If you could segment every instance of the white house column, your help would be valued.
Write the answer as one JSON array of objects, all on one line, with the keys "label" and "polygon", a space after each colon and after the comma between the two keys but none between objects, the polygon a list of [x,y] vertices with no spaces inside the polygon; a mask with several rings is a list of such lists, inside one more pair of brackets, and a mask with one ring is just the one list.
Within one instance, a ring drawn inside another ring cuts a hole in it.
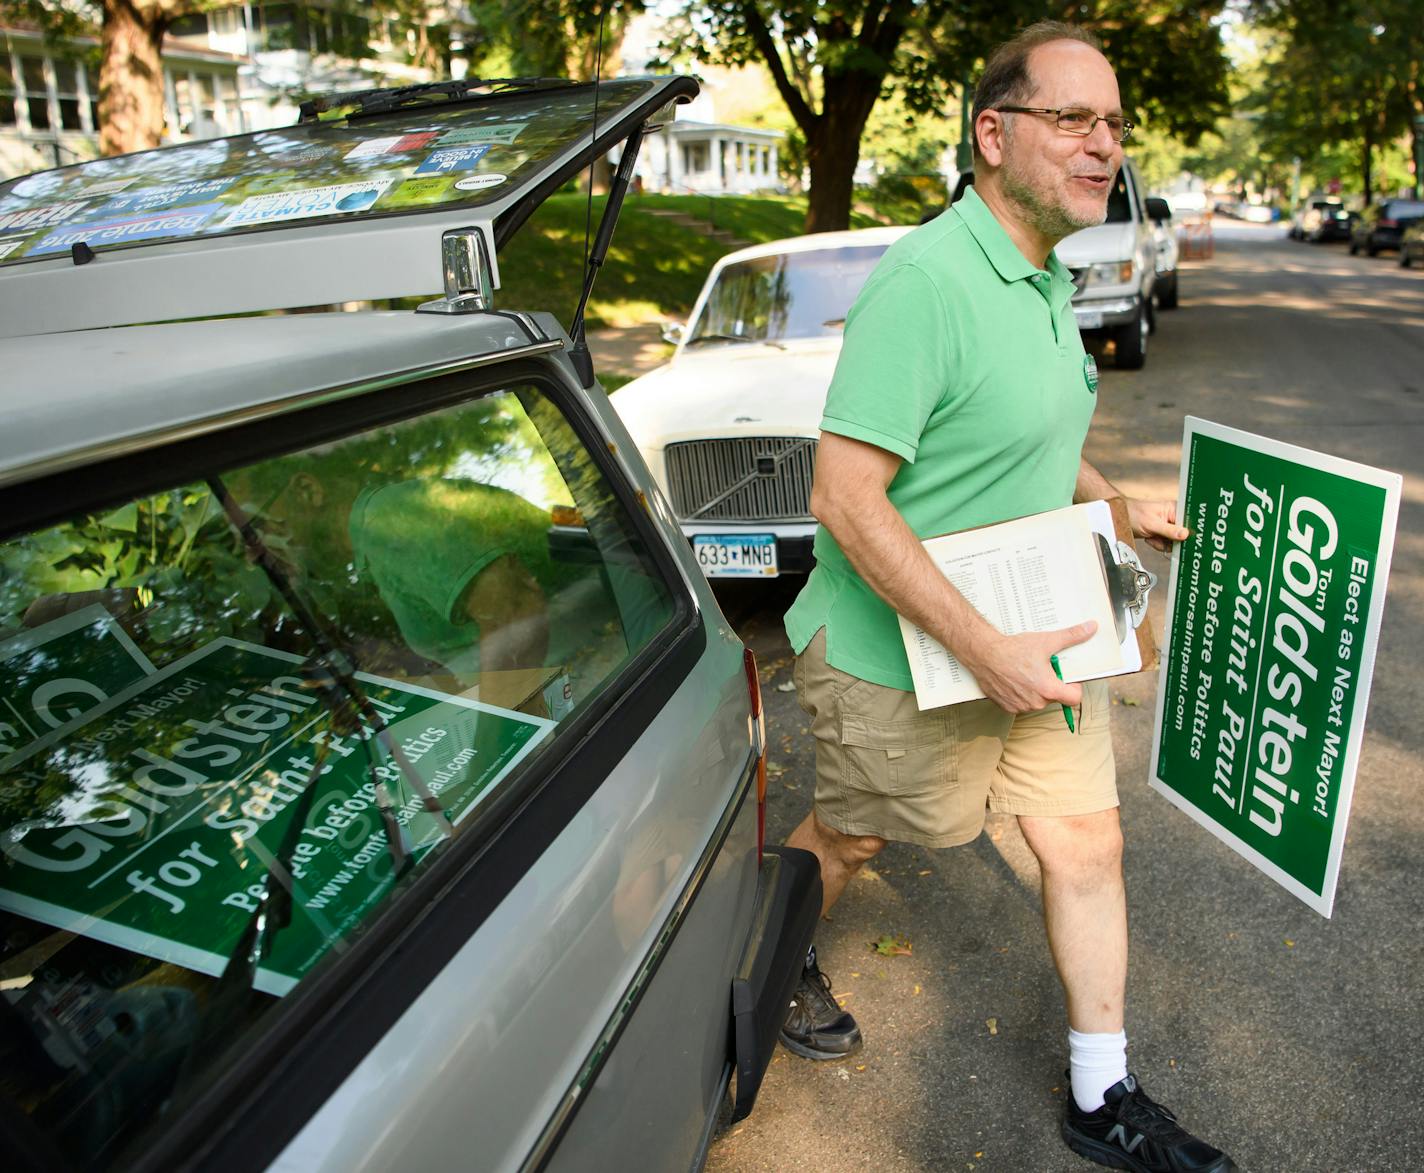
[{"label": "white house column", "polygon": [[682,169],[681,165],[682,147],[680,137],[673,134],[670,127],[664,134],[667,156],[666,180],[669,188],[675,195],[682,182]]}]

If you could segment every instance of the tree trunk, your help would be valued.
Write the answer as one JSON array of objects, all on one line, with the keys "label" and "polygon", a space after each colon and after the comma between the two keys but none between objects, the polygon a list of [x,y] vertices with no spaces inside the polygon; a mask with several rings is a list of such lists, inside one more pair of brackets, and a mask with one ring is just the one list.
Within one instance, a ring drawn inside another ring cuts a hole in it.
[{"label": "tree trunk", "polygon": [[1362,161],[1362,176],[1365,207],[1369,207],[1373,202],[1372,175],[1372,155],[1373,147],[1370,135],[1366,133],[1363,140]]},{"label": "tree trunk", "polygon": [[805,231],[809,233],[843,230],[849,227],[855,172],[858,162],[861,137],[879,92],[880,80],[861,77],[851,79],[826,77],[822,113],[807,131],[807,158],[810,180]]},{"label": "tree trunk", "polygon": [[810,177],[805,233],[842,230],[848,228],[853,192],[853,178],[859,156],[859,136],[832,133],[833,129],[823,115],[807,139],[807,158]]},{"label": "tree trunk", "polygon": [[99,93],[100,151],[105,157],[157,147],[164,131],[164,100],[161,46],[169,18],[158,3],[141,3],[137,0],[104,0],[103,13]]}]

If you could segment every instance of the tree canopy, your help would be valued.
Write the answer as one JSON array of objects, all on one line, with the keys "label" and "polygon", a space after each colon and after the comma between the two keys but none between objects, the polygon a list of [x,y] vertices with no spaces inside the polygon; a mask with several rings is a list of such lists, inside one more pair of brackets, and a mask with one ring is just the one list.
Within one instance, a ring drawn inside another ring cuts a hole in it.
[{"label": "tree canopy", "polygon": [[853,177],[869,115],[882,95],[898,91],[913,111],[942,109],[954,91],[962,89],[992,47],[1038,18],[1071,20],[1097,32],[1119,76],[1127,106],[1140,118],[1154,121],[1193,142],[1226,111],[1228,66],[1216,24],[1226,0],[1086,0],[1053,4],[1030,0],[779,0],[689,0],[683,11],[683,48],[699,60],[731,65],[764,63],[805,141],[810,183],[807,231],[842,229],[849,222]]},{"label": "tree canopy", "polygon": [[1424,20],[1418,0],[1254,0],[1249,13],[1268,38],[1270,68],[1264,71],[1261,89],[1253,104],[1260,112],[1261,144],[1276,153],[1310,161],[1344,146],[1355,154],[1367,203],[1375,193],[1377,157],[1382,148],[1409,135],[1415,119],[1424,119]]}]

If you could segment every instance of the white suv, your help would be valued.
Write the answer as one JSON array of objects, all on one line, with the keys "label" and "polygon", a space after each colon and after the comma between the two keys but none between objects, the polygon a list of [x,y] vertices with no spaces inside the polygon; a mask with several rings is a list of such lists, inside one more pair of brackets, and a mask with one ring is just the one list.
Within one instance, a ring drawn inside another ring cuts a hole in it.
[{"label": "white suv", "polygon": [[[1118,368],[1139,369],[1145,364],[1148,337],[1155,325],[1154,294],[1158,276],[1158,247],[1154,221],[1149,217],[1141,178],[1131,160],[1124,159],[1108,203],[1105,223],[1078,231],[1059,243],[1055,252],[1072,273],[1078,289],[1072,303],[1082,333],[1099,335],[1114,342]],[[1170,298],[1175,305],[1175,284]]]}]

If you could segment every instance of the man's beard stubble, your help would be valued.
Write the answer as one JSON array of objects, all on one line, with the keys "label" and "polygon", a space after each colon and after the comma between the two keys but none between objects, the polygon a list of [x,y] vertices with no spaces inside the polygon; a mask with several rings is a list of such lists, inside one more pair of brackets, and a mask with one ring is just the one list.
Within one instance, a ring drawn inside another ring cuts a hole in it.
[{"label": "man's beard stubble", "polygon": [[[1007,151],[1001,180],[1004,193],[1023,210],[1025,222],[1044,237],[1060,240],[1082,229],[1103,223],[1106,218],[1106,198],[1098,212],[1089,218],[1076,217],[1064,203],[1055,203],[1049,198],[1050,194],[1036,189],[1022,167],[1012,161]],[[1011,137],[1006,145],[1011,146]]]}]

